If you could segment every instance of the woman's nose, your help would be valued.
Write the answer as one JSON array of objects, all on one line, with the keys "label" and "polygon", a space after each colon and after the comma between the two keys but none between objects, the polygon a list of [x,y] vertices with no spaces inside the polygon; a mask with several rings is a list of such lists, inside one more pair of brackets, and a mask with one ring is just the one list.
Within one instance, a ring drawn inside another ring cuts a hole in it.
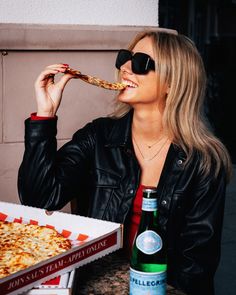
[{"label": "woman's nose", "polygon": [[132,72],[131,61],[131,60],[128,61],[120,67],[120,69],[122,72],[126,72],[130,74],[134,73]]}]

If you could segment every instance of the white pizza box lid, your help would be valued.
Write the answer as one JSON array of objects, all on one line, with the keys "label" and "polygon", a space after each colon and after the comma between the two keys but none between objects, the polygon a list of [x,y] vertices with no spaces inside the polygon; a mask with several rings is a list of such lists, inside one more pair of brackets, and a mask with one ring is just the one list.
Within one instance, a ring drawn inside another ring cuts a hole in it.
[{"label": "white pizza box lid", "polygon": [[[51,215],[46,215],[46,210],[23,205],[4,202],[0,202],[0,218],[10,221],[22,220],[32,223],[36,222],[40,225],[48,225],[55,228],[60,231],[65,231],[69,234],[69,238],[82,237],[82,240],[71,249],[65,252],[27,268],[0,279],[0,295],[15,295],[26,291],[38,285],[59,275],[72,271],[72,270],[117,250],[122,247],[123,226],[120,224],[81,216],[62,212],[55,212]],[[89,236],[83,241],[84,236]]]},{"label": "white pizza box lid", "polygon": [[63,274],[53,279],[30,290],[22,294],[25,295],[71,295],[72,293],[75,277],[75,270],[72,271],[68,273],[64,274]]}]

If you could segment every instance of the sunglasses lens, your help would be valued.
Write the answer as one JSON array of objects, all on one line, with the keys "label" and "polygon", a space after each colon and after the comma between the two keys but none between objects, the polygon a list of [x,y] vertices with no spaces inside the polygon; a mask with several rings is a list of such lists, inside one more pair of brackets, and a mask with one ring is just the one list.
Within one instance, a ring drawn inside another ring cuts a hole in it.
[{"label": "sunglasses lens", "polygon": [[127,62],[127,61],[132,59],[132,55],[130,51],[122,49],[123,50],[119,50],[117,57],[115,66],[116,66],[117,69],[120,69],[121,66]]},{"label": "sunglasses lens", "polygon": [[141,53],[137,53],[133,56],[132,65],[132,71],[137,74],[144,74],[148,71],[147,70],[146,66],[148,61],[148,57],[145,55]]},{"label": "sunglasses lens", "polygon": [[149,55],[142,53],[137,53],[133,56],[132,65],[132,71],[137,74],[146,74],[151,70],[155,70],[155,64],[153,60],[151,59]]}]

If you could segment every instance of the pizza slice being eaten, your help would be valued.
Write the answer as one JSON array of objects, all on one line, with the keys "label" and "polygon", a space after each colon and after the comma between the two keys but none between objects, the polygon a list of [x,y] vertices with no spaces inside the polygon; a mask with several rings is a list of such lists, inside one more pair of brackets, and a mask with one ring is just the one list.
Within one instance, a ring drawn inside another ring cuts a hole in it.
[{"label": "pizza slice being eaten", "polygon": [[90,84],[101,87],[106,89],[113,90],[122,90],[126,88],[127,86],[126,84],[117,82],[118,83],[114,83],[103,80],[99,78],[84,74],[83,75],[80,71],[69,68],[66,71],[66,73],[69,73],[76,76],[80,79]]}]

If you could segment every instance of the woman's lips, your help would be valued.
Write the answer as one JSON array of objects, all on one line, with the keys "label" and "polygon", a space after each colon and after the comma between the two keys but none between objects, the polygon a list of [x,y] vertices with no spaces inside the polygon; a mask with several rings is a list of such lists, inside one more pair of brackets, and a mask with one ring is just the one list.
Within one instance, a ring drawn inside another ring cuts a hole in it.
[{"label": "woman's lips", "polygon": [[133,89],[131,88],[137,88],[138,86],[136,83],[128,79],[122,79],[122,81],[121,82],[126,85],[128,86],[124,89],[131,89],[129,88]]}]

